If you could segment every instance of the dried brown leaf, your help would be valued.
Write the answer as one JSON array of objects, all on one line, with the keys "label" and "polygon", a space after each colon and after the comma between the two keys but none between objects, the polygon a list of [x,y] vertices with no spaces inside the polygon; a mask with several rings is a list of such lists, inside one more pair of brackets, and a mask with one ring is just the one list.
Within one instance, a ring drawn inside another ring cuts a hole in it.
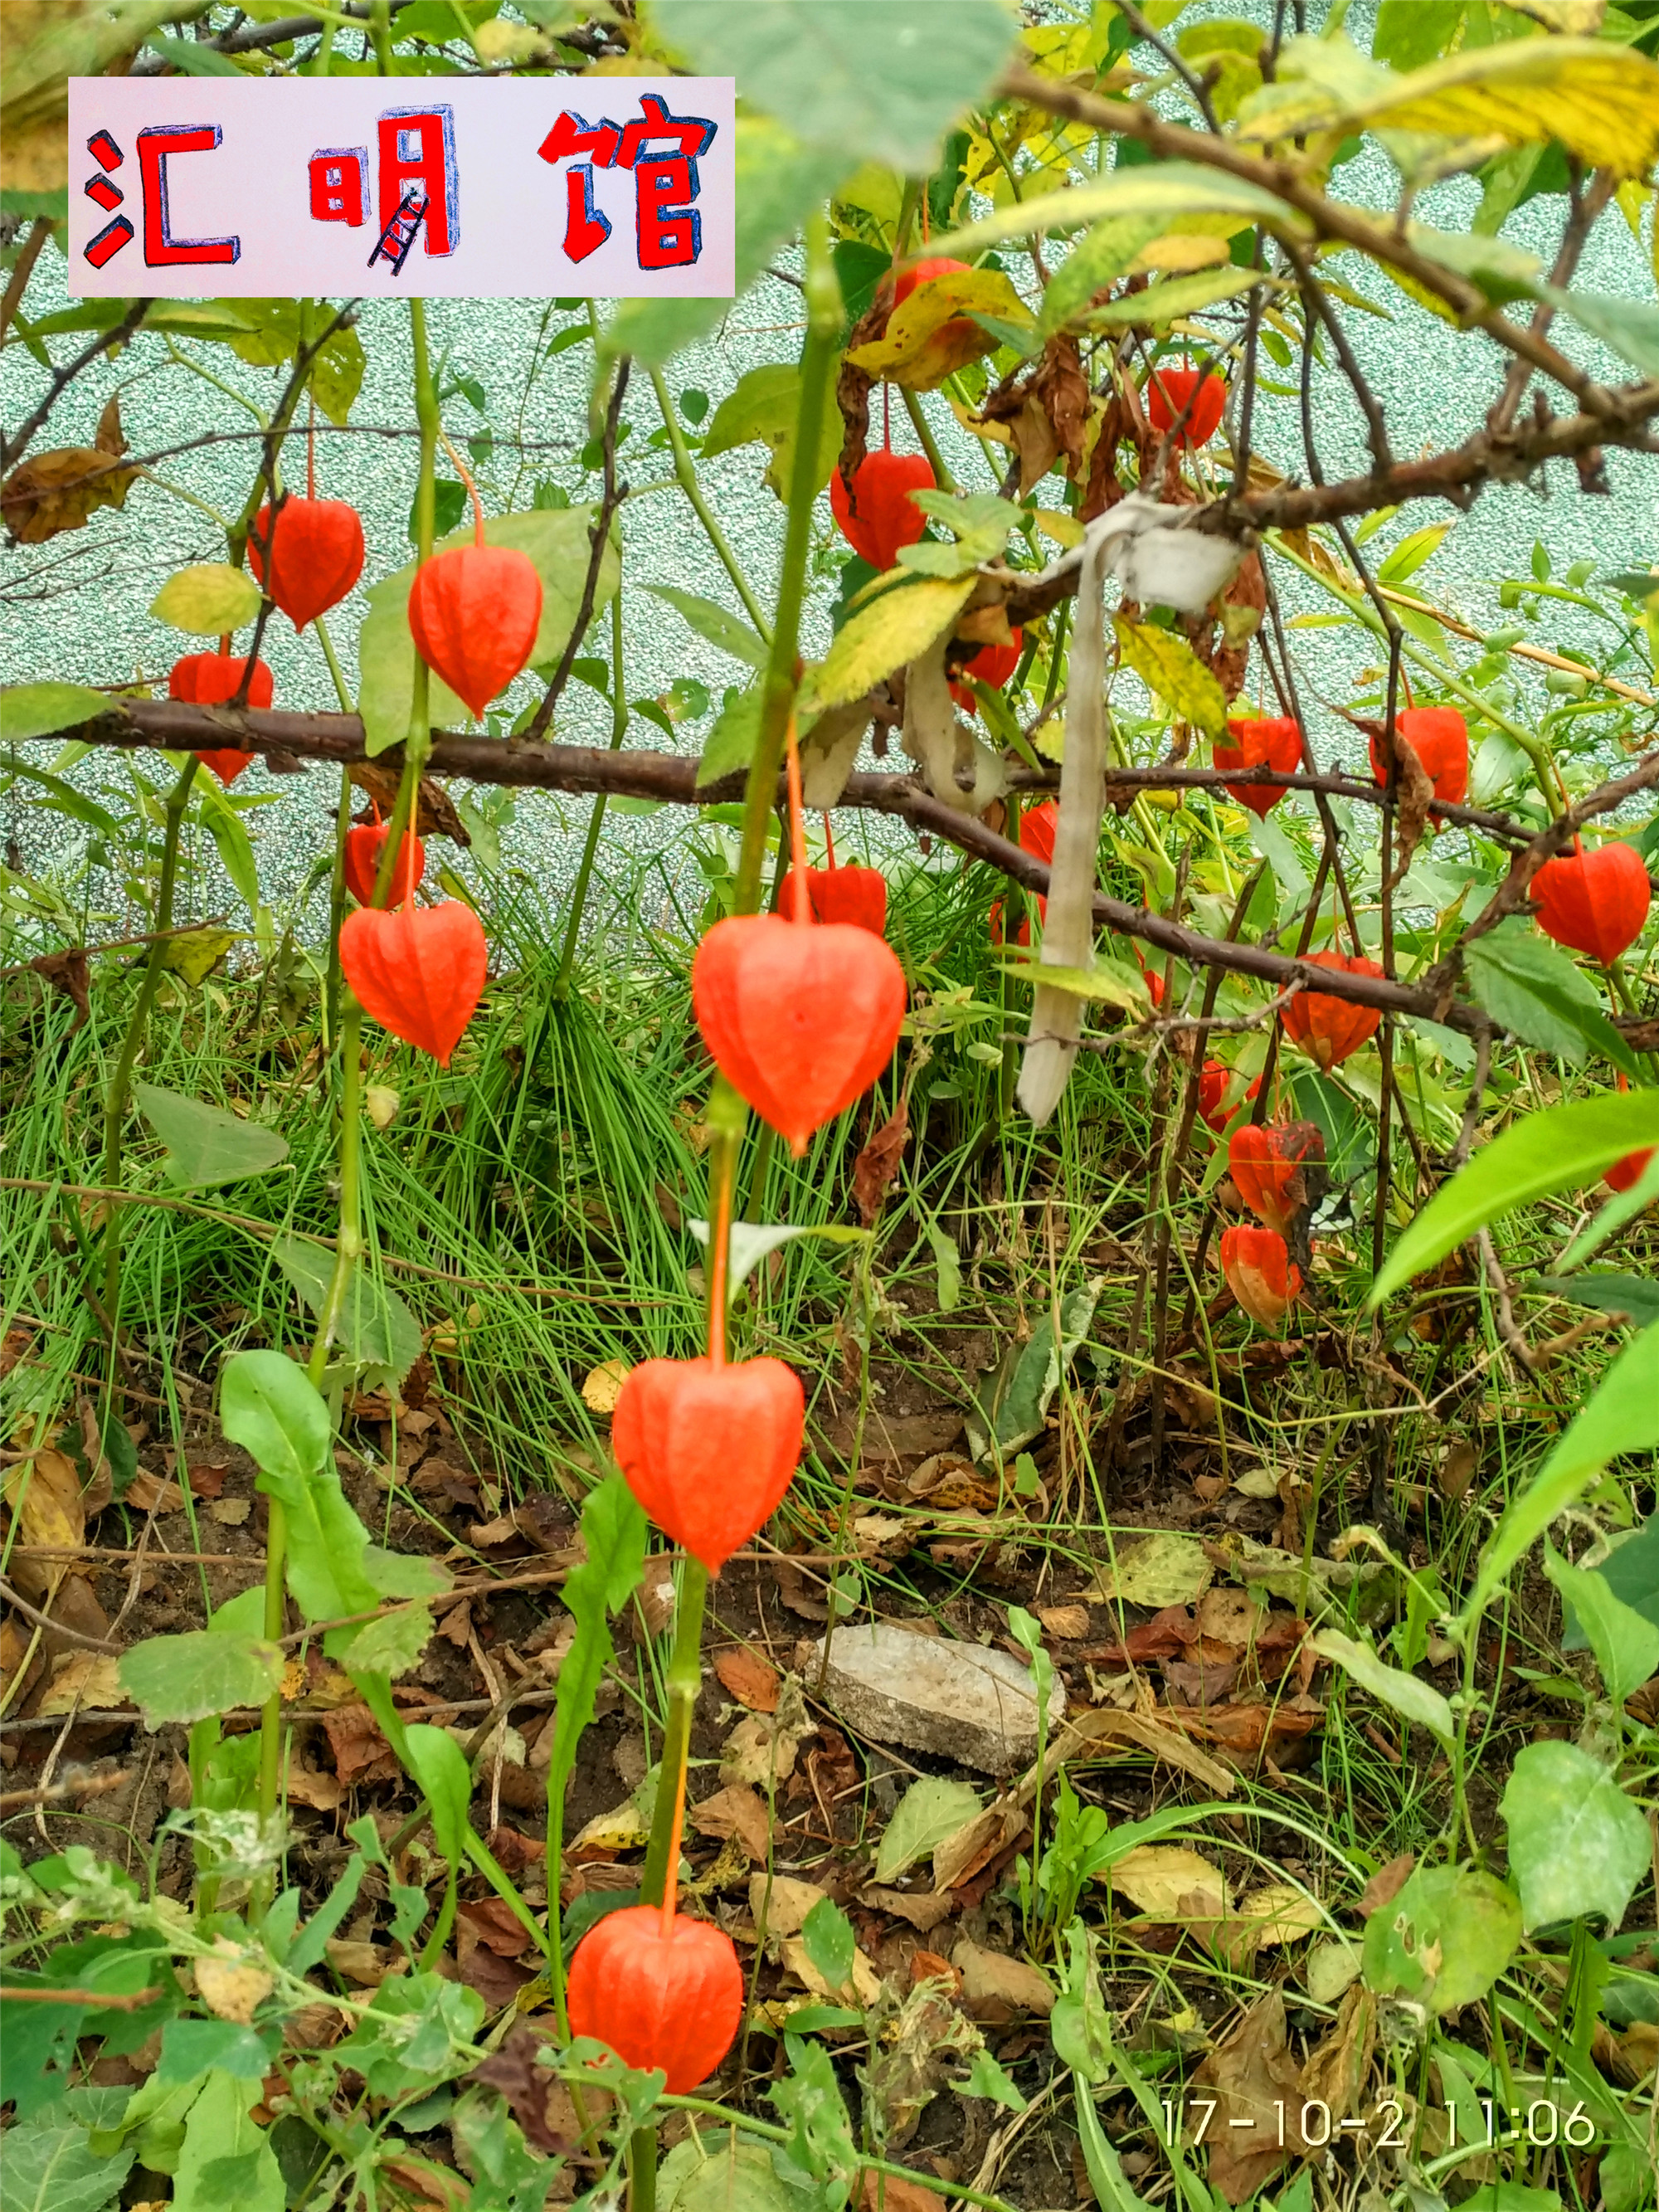
[{"label": "dried brown leaf", "polygon": [[776,1668],[750,1645],[737,1645],[718,1652],[713,1661],[715,1674],[729,1696],[754,1713],[771,1714],[777,1710],[781,1680]]}]

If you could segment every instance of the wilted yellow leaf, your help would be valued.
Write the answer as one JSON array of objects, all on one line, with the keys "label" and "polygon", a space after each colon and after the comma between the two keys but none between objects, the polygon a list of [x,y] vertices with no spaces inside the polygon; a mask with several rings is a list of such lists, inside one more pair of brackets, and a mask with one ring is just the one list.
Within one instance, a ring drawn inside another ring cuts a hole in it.
[{"label": "wilted yellow leaf", "polygon": [[243,2025],[250,2024],[258,2006],[274,1987],[274,1977],[252,1957],[222,1937],[219,1954],[195,1960],[194,1973],[198,1995],[217,2017]]},{"label": "wilted yellow leaf", "polygon": [[129,1702],[118,1678],[118,1656],[84,1651],[69,1655],[60,1662],[37,1710],[40,1716],[66,1715],[81,1709],[103,1710],[119,1706]]},{"label": "wilted yellow leaf", "polygon": [[996,347],[998,340],[970,319],[969,311],[1032,329],[1036,321],[1004,272],[982,268],[948,273],[920,283],[891,315],[884,337],[849,351],[847,360],[869,374],[918,391],[933,389],[958,368]]},{"label": "wilted yellow leaf", "polygon": [[580,1388],[582,1399],[591,1411],[606,1417],[613,1413],[621,1395],[622,1387],[630,1371],[629,1363],[620,1359],[613,1359],[601,1364],[590,1370]]},{"label": "wilted yellow leaf", "polygon": [[957,579],[930,579],[885,592],[853,617],[836,635],[814,682],[815,704],[821,708],[850,702],[899,667],[907,665],[951,626],[977,586],[978,579],[972,575]]}]

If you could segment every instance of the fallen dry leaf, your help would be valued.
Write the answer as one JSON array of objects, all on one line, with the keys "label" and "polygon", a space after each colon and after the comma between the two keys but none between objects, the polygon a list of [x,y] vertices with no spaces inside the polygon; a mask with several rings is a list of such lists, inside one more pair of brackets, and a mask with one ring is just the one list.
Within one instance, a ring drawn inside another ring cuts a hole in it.
[{"label": "fallen dry leaf", "polygon": [[206,2006],[219,2018],[246,2026],[252,2021],[256,2008],[274,1986],[274,1977],[250,1954],[244,1953],[228,1939],[220,1938],[215,1954],[196,1959],[192,1965],[197,1990]]},{"label": "fallen dry leaf", "polygon": [[385,1978],[409,1972],[409,1961],[405,1954],[393,1953],[390,1946],[349,1939],[328,1938],[324,1948],[328,1962],[343,1978],[363,1987],[377,1987]]},{"label": "fallen dry leaf", "polygon": [[1052,2011],[1057,1994],[1043,1975],[1027,1962],[963,1940],[957,1944],[951,1954],[951,1963],[962,1978],[962,2004],[973,2019],[999,2025],[1022,2012],[1046,2015]]},{"label": "fallen dry leaf", "polygon": [[245,1525],[250,1518],[252,1508],[251,1499],[237,1498],[228,1498],[221,1497],[211,1501],[207,1506],[208,1516],[219,1525],[238,1527]]},{"label": "fallen dry leaf", "polygon": [[221,1497],[228,1468],[228,1462],[191,1460],[187,1463],[186,1476],[188,1486],[192,1495],[199,1500],[210,1501]]},{"label": "fallen dry leaf", "polygon": [[763,1790],[787,1781],[793,1772],[799,1737],[796,1731],[779,1727],[775,1717],[757,1714],[745,1718],[732,1729],[725,1741],[719,1771],[721,1782],[747,1784]]},{"label": "fallen dry leaf", "polygon": [[811,1908],[829,1893],[818,1884],[793,1877],[773,1875],[769,1892],[767,1875],[762,1870],[750,1875],[748,1893],[750,1915],[757,1929],[770,1937],[782,1938],[798,1934]]},{"label": "fallen dry leaf", "polygon": [[140,1468],[135,1475],[126,1492],[124,1502],[136,1511],[167,1514],[180,1510],[184,1502],[184,1493],[179,1484],[159,1476],[150,1470]]},{"label": "fallen dry leaf", "polygon": [[[4,1500],[15,1516],[20,1545],[74,1551],[85,1540],[85,1511],[79,1477],[71,1460],[62,1452],[48,1449],[7,1469],[3,1487]],[[67,1569],[65,1561],[36,1561],[24,1555],[13,1557],[12,1574],[16,1584],[31,1601],[39,1603],[61,1581]]]},{"label": "fallen dry leaf", "polygon": [[1038,1608],[1037,1617],[1047,1634],[1060,1641],[1081,1641],[1089,1635],[1091,1620],[1087,1607],[1080,1603]]},{"label": "fallen dry leaf", "polygon": [[458,1909],[458,1922],[464,1923],[476,1941],[501,1958],[515,1958],[522,1954],[533,1941],[530,1932],[505,1901],[494,1896],[462,1903]]},{"label": "fallen dry leaf", "polygon": [[1206,1920],[1222,1921],[1230,1916],[1226,1881],[1221,1871],[1192,1848],[1174,1844],[1137,1846],[1113,1863],[1102,1876],[1115,1893],[1127,1898],[1144,1917],[1158,1923],[1179,1923]]},{"label": "fallen dry leaf", "polygon": [[891,1116],[868,1135],[853,1165],[853,1191],[864,1228],[872,1228],[879,1217],[887,1191],[896,1176],[909,1133],[908,1110],[902,1096]]},{"label": "fallen dry leaf", "polygon": [[728,1695],[753,1712],[765,1714],[776,1711],[781,1680],[777,1669],[749,1645],[736,1645],[716,1653],[713,1662],[714,1672]]},{"label": "fallen dry leaf", "polygon": [[927,1934],[953,1915],[955,1905],[950,1896],[927,1893],[910,1893],[870,1884],[860,1892],[860,1901],[866,1906],[902,1919],[921,1934]]},{"label": "fallen dry leaf", "polygon": [[720,1838],[735,1837],[754,1861],[764,1861],[768,1855],[770,1831],[766,1805],[753,1789],[740,1784],[731,1784],[690,1810],[691,1824],[698,1833]]},{"label": "fallen dry leaf", "polygon": [[556,2085],[549,2069],[537,2063],[537,2054],[544,2040],[526,2022],[519,2021],[498,2049],[476,2069],[473,2078],[502,2094],[529,2143],[550,2157],[560,2156],[569,2148],[575,2134],[566,2135],[551,2124],[548,2091]]},{"label": "fallen dry leaf", "polygon": [[859,2199],[859,2212],[943,2212],[945,2197],[915,2183],[893,2175],[878,2176],[866,2169]]},{"label": "fallen dry leaf", "polygon": [[[780,1947],[784,1966],[799,1978],[811,1994],[828,2002],[846,2002],[846,1989],[837,1988],[828,1982],[811,1960],[803,1938],[792,1936],[782,1940]],[[860,2006],[867,2008],[876,2002],[881,1993],[881,1978],[872,1961],[862,1949],[854,1948],[850,1978],[853,1994]]]},{"label": "fallen dry leaf", "polygon": [[1355,1909],[1362,1918],[1369,1918],[1370,1914],[1393,1901],[1413,1871],[1416,1863],[1414,1853],[1401,1853],[1386,1863],[1370,1878],[1362,1892]]},{"label": "fallen dry leaf", "polygon": [[324,1713],[323,1725],[333,1753],[337,1778],[345,1786],[394,1780],[403,1771],[396,1755],[365,1704],[353,1703]]},{"label": "fallen dry leaf", "polygon": [[332,1812],[343,1802],[346,1791],[338,1778],[307,1767],[296,1758],[290,1758],[286,1780],[287,1801],[323,1812]]},{"label": "fallen dry leaf", "polygon": [[1327,2106],[1335,2127],[1360,2106],[1363,2089],[1376,2045],[1377,2019],[1376,1998],[1363,1986],[1348,1988],[1334,2024],[1308,2057],[1301,2073],[1303,2099]]},{"label": "fallen dry leaf", "polygon": [[[1232,2032],[1207,2055],[1192,2079],[1192,2091],[1210,2093],[1217,2101],[1206,2133],[1210,2184],[1233,2207],[1243,2204],[1293,2154],[1307,2148],[1299,2125],[1304,2095],[1298,2068],[1289,2051],[1283,1997],[1276,1990],[1248,2009]],[[1187,2110],[1192,2116],[1196,2100],[1189,2092]]]},{"label": "fallen dry leaf", "polygon": [[616,1852],[642,1846],[648,1840],[649,1826],[632,1796],[616,1807],[589,1820],[569,1848],[574,1852]]},{"label": "fallen dry leaf", "polygon": [[614,1412],[630,1369],[628,1361],[612,1359],[595,1366],[586,1376],[580,1386],[580,1395],[589,1410],[602,1416],[609,1416]]},{"label": "fallen dry leaf", "polygon": [[82,1651],[67,1655],[58,1662],[50,1683],[36,1710],[40,1717],[67,1715],[78,1710],[107,1710],[128,1703],[119,1679],[118,1656]]}]

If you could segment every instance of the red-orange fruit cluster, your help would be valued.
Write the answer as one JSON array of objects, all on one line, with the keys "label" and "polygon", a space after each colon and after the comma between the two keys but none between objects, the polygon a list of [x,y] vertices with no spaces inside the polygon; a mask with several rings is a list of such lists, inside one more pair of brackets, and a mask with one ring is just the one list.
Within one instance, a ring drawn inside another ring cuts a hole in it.
[{"label": "red-orange fruit cluster", "polygon": [[482,995],[487,973],[488,947],[482,924],[471,906],[454,899],[424,908],[408,904],[390,911],[364,905],[346,917],[340,929],[341,969],[365,1012],[400,1039],[429,1054],[446,1067]]},{"label": "red-orange fruit cluster", "polygon": [[1302,1289],[1300,1270],[1291,1259],[1285,1237],[1272,1229],[1241,1224],[1229,1227],[1222,1237],[1219,1251],[1220,1266],[1237,1302],[1259,1326],[1277,1327]]},{"label": "red-orange fruit cluster", "polygon": [[1283,1124],[1241,1124],[1229,1139],[1229,1166],[1232,1182],[1244,1202],[1267,1226],[1284,1237],[1303,1202],[1304,1164],[1324,1160],[1324,1136],[1316,1124],[1306,1121]]},{"label": "red-orange fruit cluster", "polygon": [[[822,869],[809,868],[805,871],[805,889],[813,921],[819,924],[846,924],[862,928],[880,938],[884,933],[888,895],[887,881],[881,871],[869,867],[836,866]],[[794,876],[793,869],[783,876],[777,895],[776,910],[786,918],[794,918]]]},{"label": "red-orange fruit cluster", "polygon": [[1023,650],[1023,629],[1016,625],[1012,630],[1009,644],[985,644],[960,668],[959,679],[951,684],[951,697],[964,713],[975,713],[979,702],[970,685],[975,680],[997,690],[1006,684],[1018,668]]},{"label": "red-orange fruit cluster", "polygon": [[805,1419],[804,1389],[793,1370],[777,1359],[766,1358],[718,1366],[709,1359],[650,1359],[632,1370],[623,1385],[612,1418],[611,1448],[624,1477],[645,1511],[672,1540],[717,1575],[730,1555],[750,1540],[780,1504],[799,1460]]},{"label": "red-orange fruit cluster", "polygon": [[568,2017],[573,2036],[592,2038],[608,2045],[629,2067],[664,2072],[670,2094],[688,2094],[718,2069],[735,2039],[744,2008],[744,1978],[733,1944],[724,1932],[706,1922],[672,1916],[665,1928],[659,1907],[636,1905],[608,1913],[582,1938],[572,1958],[567,1989]]},{"label": "red-orange fruit cluster", "polygon": [[[1286,1005],[1282,1017],[1285,1033],[1327,1073],[1367,1042],[1380,1024],[1381,1012],[1328,994],[1303,991]],[[1381,965],[1367,957],[1328,950],[1303,956],[1306,964],[1333,971],[1381,978],[1385,973]]]},{"label": "red-orange fruit cluster", "polygon": [[[1469,764],[1468,728],[1462,714],[1446,708],[1413,708],[1400,712],[1395,718],[1395,736],[1415,754],[1432,786],[1436,798],[1449,805],[1462,805],[1468,794]],[[1375,737],[1370,742],[1370,762],[1376,782],[1385,785],[1388,773],[1379,742]]]}]

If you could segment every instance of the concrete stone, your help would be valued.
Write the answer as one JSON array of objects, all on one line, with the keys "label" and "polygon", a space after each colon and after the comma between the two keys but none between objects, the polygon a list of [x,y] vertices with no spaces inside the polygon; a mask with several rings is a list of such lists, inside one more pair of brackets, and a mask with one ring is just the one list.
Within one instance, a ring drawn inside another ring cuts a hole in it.
[{"label": "concrete stone", "polygon": [[[1006,1651],[912,1632],[890,1624],[846,1626],[834,1632],[823,1692],[832,1708],[857,1732],[877,1741],[941,1757],[990,1774],[1005,1775],[1036,1759],[1038,1713],[1030,1668]],[[1063,1686],[1055,1680],[1049,1699],[1048,1729],[1051,1742],[1065,1712]]]}]

